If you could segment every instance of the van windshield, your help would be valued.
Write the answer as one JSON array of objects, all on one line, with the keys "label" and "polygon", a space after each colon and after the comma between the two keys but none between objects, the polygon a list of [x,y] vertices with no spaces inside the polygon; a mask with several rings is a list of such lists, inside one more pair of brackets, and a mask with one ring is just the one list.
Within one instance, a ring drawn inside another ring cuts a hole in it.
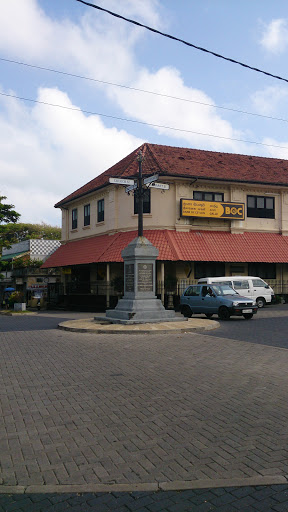
[{"label": "van windshield", "polygon": [[233,288],[227,285],[213,285],[213,291],[214,291],[216,295],[220,296],[229,295],[239,295]]}]

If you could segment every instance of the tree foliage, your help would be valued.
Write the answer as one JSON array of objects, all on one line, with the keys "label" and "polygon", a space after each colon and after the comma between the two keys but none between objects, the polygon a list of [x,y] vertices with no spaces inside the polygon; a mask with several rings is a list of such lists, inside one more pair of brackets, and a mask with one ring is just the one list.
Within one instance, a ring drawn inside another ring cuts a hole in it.
[{"label": "tree foliage", "polygon": [[0,196],[0,224],[7,223],[16,223],[19,218],[20,218],[20,214],[13,210],[14,206],[14,205],[4,203],[3,201],[7,199],[6,196]]},{"label": "tree foliage", "polygon": [[36,239],[61,240],[61,228],[43,223],[39,224],[23,223],[19,223],[20,214],[13,210],[14,205],[4,203],[7,198],[4,196],[0,196],[0,254],[3,247],[9,248],[11,244],[20,242],[31,239]]},{"label": "tree foliage", "polygon": [[13,267],[14,269],[27,268],[27,267],[32,268],[40,268],[43,263],[43,261],[41,260],[30,259],[29,257],[25,256],[24,257],[20,257],[14,260],[13,263]]},{"label": "tree foliage", "polygon": [[3,247],[9,247],[10,244],[5,235],[5,230],[7,223],[14,225],[20,217],[20,214],[13,209],[15,205],[7,204],[3,201],[7,200],[6,196],[0,196],[0,250],[1,252]]},{"label": "tree foliage", "polygon": [[21,223],[16,223],[14,224],[10,223],[3,226],[3,232],[5,235],[6,239],[10,244],[32,239],[61,240],[61,228],[43,223],[39,224]]}]

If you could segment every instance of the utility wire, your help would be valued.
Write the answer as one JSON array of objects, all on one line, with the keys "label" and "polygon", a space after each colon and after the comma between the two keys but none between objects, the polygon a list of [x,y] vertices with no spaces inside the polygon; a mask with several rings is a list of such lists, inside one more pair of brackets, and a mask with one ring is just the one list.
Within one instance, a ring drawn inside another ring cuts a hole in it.
[{"label": "utility wire", "polygon": [[275,117],[271,116],[243,110],[234,108],[221,106],[189,99],[148,90],[133,87],[122,84],[115,83],[102,80],[94,78],[54,69],[31,64],[23,62],[0,57],[0,61],[6,62],[50,72],[67,76],[95,82],[103,84],[135,91],[175,100],[196,104],[215,108],[257,117],[259,117],[277,121],[288,122],[288,119]]},{"label": "utility wire", "polygon": [[255,141],[251,141],[247,140],[227,137],[211,134],[198,132],[190,130],[149,123],[147,122],[129,119],[96,112],[89,111],[57,104],[54,104],[38,100],[22,97],[6,93],[0,92],[0,95],[3,96],[21,100],[58,108],[85,113],[91,115],[96,115],[117,120],[138,124],[181,132],[194,134],[202,136],[217,138],[221,139],[234,141],[264,146],[271,147],[279,148],[288,150],[288,147],[284,146],[263,143]]},{"label": "utility wire", "polygon": [[288,83],[288,79],[278,76],[260,69],[241,62],[206,49],[202,47],[195,45],[184,40],[163,32],[157,30],[134,20],[125,17],[96,5],[82,0],[75,0],[83,4],[105,12],[113,16],[121,19],[138,26],[146,29],[150,31],[158,34],[170,39],[174,40],[201,51],[210,54],[214,56],[249,69],[258,72],[276,79],[284,81]]}]

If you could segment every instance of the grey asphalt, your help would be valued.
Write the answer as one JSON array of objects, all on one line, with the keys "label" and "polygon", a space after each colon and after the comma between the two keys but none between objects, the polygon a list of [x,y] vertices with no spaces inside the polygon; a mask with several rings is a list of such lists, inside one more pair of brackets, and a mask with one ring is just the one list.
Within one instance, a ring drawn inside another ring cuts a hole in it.
[{"label": "grey asphalt", "polygon": [[[240,510],[261,510],[259,503],[268,500],[263,510],[288,510],[287,491],[288,458],[287,349],[272,346],[278,332],[270,331],[271,344],[224,337],[234,324],[242,335],[263,324],[267,333],[268,325],[287,324],[288,310],[284,307],[260,312],[258,318],[248,322],[238,319],[213,331],[172,334],[155,333],[147,336],[77,333],[56,330],[57,323],[72,318],[89,318],[92,314],[49,313],[23,317],[0,317],[1,416],[0,434],[0,506],[6,499],[5,510],[22,510],[17,503],[17,493],[25,492],[25,499],[33,503],[33,510],[38,508],[32,498],[40,505],[46,495],[46,508],[55,491],[70,493],[71,506],[76,493],[81,493],[83,503],[86,498],[105,501],[104,496],[130,501],[122,510],[157,510],[154,506],[163,494],[171,499],[166,509],[158,504],[158,510],[186,510],[178,500],[186,494],[187,510],[220,510],[220,501],[212,502],[223,495],[221,510],[230,503],[229,510],[237,509],[240,489],[246,489],[246,497],[251,496],[250,505]],[[203,488],[210,498],[201,503],[195,503],[205,496]],[[139,505],[141,496],[152,503]]]}]

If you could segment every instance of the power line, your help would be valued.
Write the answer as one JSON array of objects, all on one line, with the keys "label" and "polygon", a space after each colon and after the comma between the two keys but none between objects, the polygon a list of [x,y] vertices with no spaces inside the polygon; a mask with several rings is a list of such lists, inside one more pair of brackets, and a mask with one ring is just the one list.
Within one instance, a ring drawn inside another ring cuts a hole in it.
[{"label": "power line", "polygon": [[193,48],[212,55],[218,58],[228,61],[232,63],[237,64],[248,69],[261,73],[276,79],[284,81],[288,83],[288,79],[278,76],[247,64],[225,56],[199,46],[195,45],[184,40],[163,32],[157,30],[134,20],[130,19],[91,3],[87,2],[83,0],[75,0],[83,4],[102,11],[107,13],[113,16],[133,24],[146,29],[152,32],[156,33],[165,37],[179,42]]},{"label": "power line", "polygon": [[158,128],[167,129],[173,131],[188,133],[203,136],[221,139],[258,145],[269,147],[279,148],[288,150],[288,147],[284,146],[263,143],[259,142],[221,136],[213,134],[203,133],[190,130],[149,123],[147,122],[129,119],[96,112],[89,111],[57,104],[54,104],[38,100],[22,97],[6,93],[0,92],[1,96],[9,97],[20,100],[40,104],[57,108],[85,113],[91,115],[96,115],[117,120]]},{"label": "power line", "polygon": [[50,72],[67,76],[95,82],[103,84],[135,91],[175,100],[196,104],[210,107],[229,111],[262,118],[284,122],[288,122],[288,119],[275,117],[257,113],[229,107],[222,106],[194,100],[189,99],[148,90],[138,88],[112,82],[102,80],[94,78],[54,69],[31,64],[26,62],[18,61],[0,57],[0,61],[6,62]]}]

